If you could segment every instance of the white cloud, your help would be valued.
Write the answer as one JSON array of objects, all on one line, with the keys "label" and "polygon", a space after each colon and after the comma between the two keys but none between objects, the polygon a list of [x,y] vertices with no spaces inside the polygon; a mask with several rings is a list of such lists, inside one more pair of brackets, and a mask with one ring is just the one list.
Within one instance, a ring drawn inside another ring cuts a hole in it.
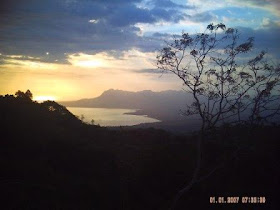
[{"label": "white cloud", "polygon": [[265,17],[264,17],[261,23],[261,27],[265,28],[269,28],[280,27],[280,21],[274,21],[269,18]]},{"label": "white cloud", "polygon": [[110,54],[106,52],[103,52],[92,55],[83,53],[79,53],[68,55],[68,61],[74,66],[78,67],[95,69],[106,68],[116,69],[131,70],[149,68],[153,68],[153,60],[156,56],[157,55],[153,52],[149,53],[145,53],[140,51],[136,49],[132,49],[132,50],[125,51],[121,57],[115,57]]},{"label": "white cloud", "polygon": [[92,19],[87,22],[95,24],[99,22],[98,18],[96,21],[96,19]]},{"label": "white cloud", "polygon": [[280,11],[280,1],[278,0],[226,0],[222,1],[212,0],[189,0],[188,3],[197,7],[199,12],[200,11],[208,11],[229,7],[244,7],[244,6],[257,8],[267,10],[271,12],[276,16],[280,16],[279,9]]}]

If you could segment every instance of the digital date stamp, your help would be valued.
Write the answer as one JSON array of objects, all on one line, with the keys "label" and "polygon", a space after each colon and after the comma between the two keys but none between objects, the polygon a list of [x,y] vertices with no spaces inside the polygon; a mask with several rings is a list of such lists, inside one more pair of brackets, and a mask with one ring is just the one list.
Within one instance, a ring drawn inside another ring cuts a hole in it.
[{"label": "digital date stamp", "polygon": [[238,203],[245,204],[265,204],[266,202],[266,197],[264,196],[210,196],[209,202],[212,204],[240,204]]}]

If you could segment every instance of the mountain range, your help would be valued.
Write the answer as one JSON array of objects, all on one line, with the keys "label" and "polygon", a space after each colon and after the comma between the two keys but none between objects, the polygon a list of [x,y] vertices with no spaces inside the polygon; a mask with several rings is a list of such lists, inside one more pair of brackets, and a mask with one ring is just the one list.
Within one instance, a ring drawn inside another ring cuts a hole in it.
[{"label": "mountain range", "polygon": [[95,98],[76,100],[78,101],[61,101],[60,103],[65,106],[72,107],[81,107],[104,108],[114,108],[133,109],[137,110],[136,114],[146,114],[152,117],[156,118],[160,120],[166,120],[177,119],[180,115],[180,110],[184,110],[187,103],[191,101],[191,96],[186,93],[187,92],[181,91],[171,90],[159,92],[154,92],[150,90],[146,90],[137,92],[133,92],[127,91],[110,89],[110,90],[105,91],[99,96]]},{"label": "mountain range", "polygon": [[188,93],[184,91],[170,90],[158,92],[154,92],[150,90],[146,90],[137,92],[125,91],[121,90],[109,89],[96,98],[82,99],[75,101],[60,101],[59,103],[67,107],[81,107],[104,108],[113,108],[134,109],[137,111],[129,114],[144,115],[157,119],[161,121],[160,123],[153,123],[153,127],[165,128],[176,127],[176,129],[182,130],[182,126],[190,128],[190,124],[192,127],[194,123],[194,118],[183,116],[182,113],[186,108],[186,105],[192,103],[192,96]]}]

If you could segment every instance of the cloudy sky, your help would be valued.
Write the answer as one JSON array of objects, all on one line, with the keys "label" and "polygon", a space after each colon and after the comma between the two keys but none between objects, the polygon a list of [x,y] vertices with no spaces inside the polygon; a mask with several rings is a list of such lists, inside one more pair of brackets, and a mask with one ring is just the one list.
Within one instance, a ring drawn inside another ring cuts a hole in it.
[{"label": "cloudy sky", "polygon": [[181,82],[172,75],[162,75],[155,71],[155,60],[158,50],[164,45],[164,41],[172,34],[179,34],[183,31],[193,34],[203,32],[209,23],[223,23],[228,27],[235,27],[245,36],[254,36],[256,42],[255,49],[263,49],[268,51],[270,56],[279,59],[280,39],[280,0],[157,0],[47,0],[43,1],[33,0],[5,0],[1,2],[0,13],[0,94],[13,94],[19,89],[24,91],[30,89],[35,97],[44,96],[52,97],[58,100],[69,100],[99,96],[103,91],[111,88],[134,91],[150,89],[156,91],[171,89],[181,89]]}]

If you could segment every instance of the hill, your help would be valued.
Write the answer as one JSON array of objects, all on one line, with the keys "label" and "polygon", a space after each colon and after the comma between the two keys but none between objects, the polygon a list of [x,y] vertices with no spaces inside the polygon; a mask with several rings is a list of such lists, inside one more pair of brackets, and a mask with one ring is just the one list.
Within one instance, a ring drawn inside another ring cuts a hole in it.
[{"label": "hill", "polygon": [[[127,91],[110,89],[102,93],[99,97],[88,99],[83,99],[75,101],[64,101],[58,102],[65,106],[72,107],[81,107],[104,108],[115,108],[132,109],[136,109],[136,112],[128,113],[126,114],[141,115],[147,115],[152,118],[160,120],[162,122],[153,123],[152,127],[163,129],[177,133],[185,133],[196,130],[199,126],[199,121],[194,116],[190,117],[183,116],[181,112],[185,110],[187,104],[188,104],[193,100],[192,96],[183,91],[170,90],[166,91],[158,92],[154,92],[150,90],[146,90],[137,92],[133,92]],[[147,128],[151,126],[150,124],[140,124],[142,125],[132,126],[135,128]]]},{"label": "hill", "polygon": [[[101,127],[85,124],[73,116],[66,108],[55,102],[49,101],[40,104],[27,99],[7,95],[0,97],[0,125],[1,131],[0,146],[0,209],[60,209],[135,210],[168,210],[175,195],[191,178],[196,160],[196,144],[197,134],[186,136],[177,136],[162,130],[150,129],[128,129],[110,130]],[[191,190],[182,197],[175,210],[192,209],[228,209],[229,205],[217,204],[209,204],[209,196],[265,196],[267,200],[266,204],[233,204],[229,207],[241,209],[255,208],[260,209],[278,209],[279,171],[279,141],[274,136],[278,136],[279,126],[258,127],[251,132],[245,127],[223,127],[207,135],[207,140],[203,146],[205,150],[202,175],[206,174],[218,164],[223,163],[221,167],[204,180],[195,184]],[[240,148],[235,155],[236,148]],[[233,159],[230,154],[235,154]]]},{"label": "hill", "polygon": [[104,92],[98,97],[90,99],[83,99],[76,101],[61,101],[60,103],[65,106],[76,107],[83,107],[106,108],[112,108],[135,109],[141,109],[135,114],[146,114],[150,116],[163,121],[167,121],[176,119],[180,118],[180,110],[184,110],[187,103],[191,102],[191,96],[187,95],[184,91],[179,91],[171,90],[159,92],[155,92],[148,90],[138,92],[134,92],[119,90],[110,89]]}]

